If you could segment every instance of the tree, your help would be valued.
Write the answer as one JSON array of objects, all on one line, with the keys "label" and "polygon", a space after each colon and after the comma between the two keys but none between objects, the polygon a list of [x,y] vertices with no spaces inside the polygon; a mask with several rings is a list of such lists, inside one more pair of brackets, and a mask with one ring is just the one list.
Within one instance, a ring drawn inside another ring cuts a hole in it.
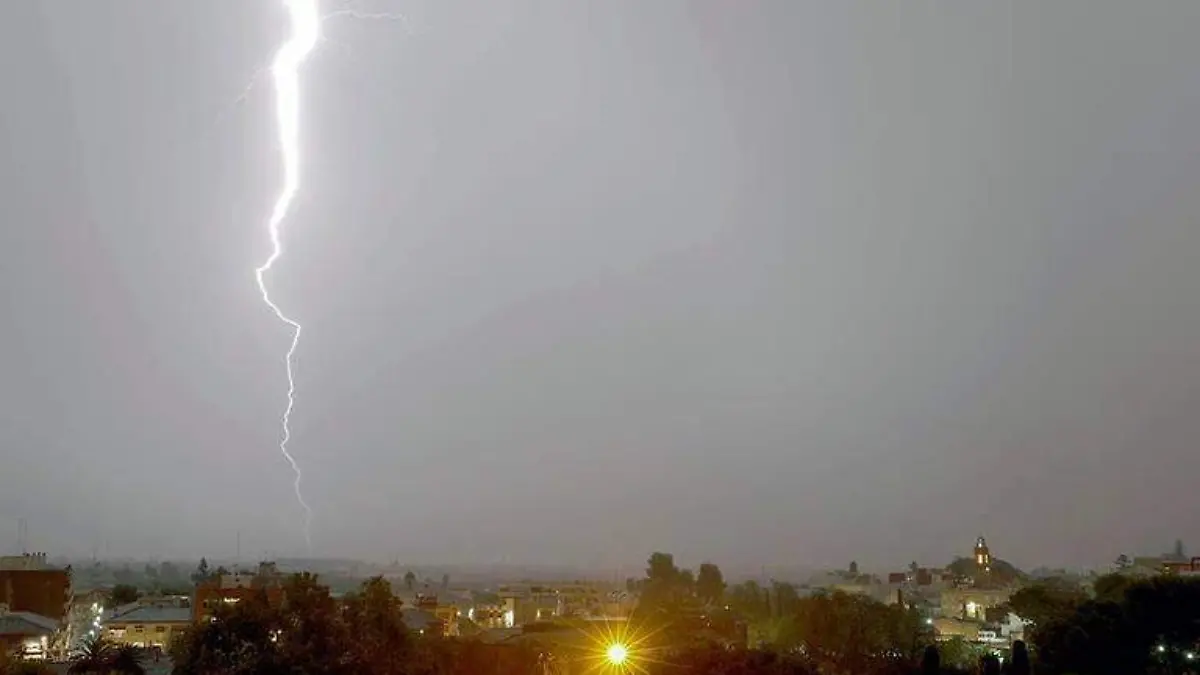
[{"label": "tree", "polygon": [[1057,673],[1078,673],[1082,675],[1104,675],[1112,673],[1145,672],[1151,649],[1151,640],[1145,639],[1138,628],[1130,623],[1121,606],[1117,603],[1089,601],[1079,606],[1069,616],[1057,618],[1043,625],[1035,626],[1030,635],[1036,647],[1040,670]]},{"label": "tree", "polygon": [[143,675],[145,671],[140,662],[140,655],[137,649],[123,645],[119,646],[112,643],[102,636],[95,636],[85,640],[77,652],[68,672],[74,675]]},{"label": "tree", "polygon": [[680,588],[681,572],[675,565],[673,555],[656,551],[649,557],[646,572],[646,577],[637,609],[641,612],[657,613],[672,612],[677,608],[681,594]]},{"label": "tree", "polygon": [[771,594],[774,598],[772,605],[773,610],[777,616],[790,616],[796,612],[800,602],[800,597],[794,585],[789,583],[776,581],[772,580],[771,590]]},{"label": "tree", "polygon": [[1115,579],[1110,582],[1102,578],[1108,590],[1102,588],[1095,599],[1083,602],[1070,613],[1034,627],[1029,635],[1040,670],[1052,673],[1077,673],[1081,675],[1107,675],[1111,673],[1180,672],[1190,669],[1186,655],[1200,640],[1200,581],[1184,577],[1160,576],[1141,581]]},{"label": "tree", "polygon": [[119,585],[137,586],[138,579],[138,575],[131,570],[128,565],[126,565],[119,569],[113,571],[113,580]]},{"label": "tree", "polygon": [[408,570],[404,576],[404,583],[406,588],[409,592],[413,591],[417,578],[415,574],[412,570]]},{"label": "tree", "polygon": [[116,584],[110,593],[110,604],[113,606],[119,606],[131,603],[136,602],[139,596],[139,591],[135,586],[126,584]]},{"label": "tree", "polygon": [[347,602],[344,615],[349,628],[350,659],[357,671],[369,675],[399,675],[406,672],[407,664],[413,659],[413,648],[408,631],[402,619],[401,602],[394,594],[390,583],[381,577],[374,577],[364,582],[359,591]]},{"label": "tree", "polygon": [[246,597],[235,605],[223,605],[216,610],[212,621],[197,624],[188,629],[170,648],[176,675],[207,675],[211,673],[226,675],[278,675],[286,671],[287,664],[279,649],[278,638],[284,626],[280,613],[269,605],[265,593],[259,592]]},{"label": "tree", "polygon": [[1114,567],[1118,570],[1124,570],[1130,568],[1133,563],[1127,554],[1121,553],[1114,562]]},{"label": "tree", "polygon": [[830,594],[820,594],[799,600],[796,615],[799,643],[821,672],[873,672],[901,655],[915,662],[916,657],[922,652],[928,637],[917,613],[898,606],[885,605],[870,598],[835,591]]},{"label": "tree", "polygon": [[935,645],[928,645],[925,649],[922,659],[921,671],[922,675],[939,675],[940,671],[940,656],[938,649]]},{"label": "tree", "polygon": [[646,573],[647,580],[652,584],[661,584],[668,585],[674,583],[679,573],[678,569],[675,565],[673,555],[661,552],[653,552],[649,558]]},{"label": "tree", "polygon": [[171,649],[177,675],[270,675],[294,672],[318,672],[329,675],[351,675],[357,672],[351,654],[351,638],[342,609],[313,574],[296,574],[287,580],[282,590],[282,602],[277,605],[270,604],[264,591],[243,598],[238,604],[219,608],[211,621],[193,626]]},{"label": "tree", "polygon": [[1185,545],[1181,539],[1176,539],[1173,550],[1173,557],[1177,560],[1184,560],[1187,558]]},{"label": "tree", "polygon": [[537,653],[521,646],[491,645],[414,637],[402,622],[401,605],[389,582],[379,576],[366,581],[341,603],[332,597],[328,588],[311,575],[295,575],[285,582],[281,601],[272,605],[262,591],[246,597],[239,603],[218,608],[213,620],[190,627],[171,649],[176,675],[297,675],[305,672],[326,675],[494,675],[536,672]]},{"label": "tree", "polygon": [[1031,665],[1028,650],[1025,642],[1021,640],[1017,640],[1013,642],[1011,650],[1011,661],[1009,675],[1031,675]]},{"label": "tree", "polygon": [[1124,600],[1125,594],[1129,588],[1136,584],[1135,580],[1129,576],[1121,574],[1114,573],[1098,577],[1093,584],[1093,594],[1097,600],[1120,603]]},{"label": "tree", "polygon": [[1071,588],[1063,585],[1051,583],[1039,583],[1021,589],[1012,595],[1007,604],[1009,610],[1013,613],[1036,626],[1045,624],[1051,621],[1068,616],[1087,599],[1087,595],[1080,587]]},{"label": "tree", "polygon": [[145,675],[145,668],[141,665],[142,651],[130,645],[120,645],[113,651],[106,675]]},{"label": "tree", "polygon": [[448,573],[443,573],[441,584],[441,588],[444,592],[448,590],[450,585],[450,576]]},{"label": "tree", "polygon": [[191,578],[193,584],[199,584],[206,580],[210,577],[209,566],[205,557],[202,557],[195,571],[192,573]]},{"label": "tree", "polygon": [[691,569],[685,569],[679,570],[676,580],[676,592],[683,597],[690,597],[694,595],[696,581],[695,576]]},{"label": "tree", "polygon": [[164,561],[159,566],[157,575],[160,582],[164,587],[172,588],[176,588],[184,586],[186,582],[182,574],[177,565],[168,561]]},{"label": "tree", "polygon": [[941,663],[950,668],[958,670],[975,670],[982,652],[979,645],[966,641],[962,636],[954,636],[940,644]]},{"label": "tree", "polygon": [[702,563],[699,567],[695,585],[697,597],[702,601],[709,604],[720,604],[723,600],[725,585],[722,572],[716,564],[708,563]]},{"label": "tree", "polygon": [[769,606],[765,593],[758,583],[753,580],[749,580],[743,583],[733,586],[729,589],[726,600],[733,611],[752,620],[764,619],[768,616]]}]

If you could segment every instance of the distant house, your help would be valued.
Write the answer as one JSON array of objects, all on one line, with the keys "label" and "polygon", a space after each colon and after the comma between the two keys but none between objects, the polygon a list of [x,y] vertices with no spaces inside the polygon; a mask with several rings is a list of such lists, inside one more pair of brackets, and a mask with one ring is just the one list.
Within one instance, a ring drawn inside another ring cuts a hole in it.
[{"label": "distant house", "polygon": [[163,649],[168,648],[172,640],[192,624],[192,608],[166,605],[140,605],[131,608],[127,606],[116,611],[103,621],[104,635],[115,643],[150,649],[156,648]]},{"label": "distant house", "polygon": [[4,606],[0,606],[0,653],[18,652],[25,658],[39,659],[46,658],[51,639],[59,627],[59,623],[54,619],[30,612],[9,612]]}]

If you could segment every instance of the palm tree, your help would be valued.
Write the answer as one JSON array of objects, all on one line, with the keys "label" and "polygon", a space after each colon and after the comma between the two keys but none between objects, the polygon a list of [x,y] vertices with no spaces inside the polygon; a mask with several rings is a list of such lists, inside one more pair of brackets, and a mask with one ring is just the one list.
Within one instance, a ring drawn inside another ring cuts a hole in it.
[{"label": "palm tree", "polygon": [[76,652],[74,661],[67,671],[73,675],[144,675],[145,671],[140,662],[141,658],[140,650],[130,645],[116,645],[102,636],[95,636],[85,640],[81,648]]},{"label": "palm tree", "polygon": [[122,645],[113,650],[108,666],[110,675],[145,675],[145,669],[141,664],[142,650],[130,645]]},{"label": "palm tree", "polygon": [[73,663],[67,671],[74,675],[86,675],[94,673],[106,673],[107,665],[115,648],[113,644],[101,635],[84,638],[81,646],[73,656]]}]

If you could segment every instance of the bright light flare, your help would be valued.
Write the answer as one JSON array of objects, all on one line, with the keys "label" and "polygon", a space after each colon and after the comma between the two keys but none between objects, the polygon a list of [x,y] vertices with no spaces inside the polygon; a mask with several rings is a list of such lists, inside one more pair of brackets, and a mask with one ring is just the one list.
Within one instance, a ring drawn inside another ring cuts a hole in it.
[{"label": "bright light flare", "polygon": [[586,637],[584,653],[580,655],[582,668],[581,672],[591,675],[643,675],[649,672],[648,665],[661,662],[654,657],[657,651],[652,642],[659,630],[648,631],[637,628],[623,621],[597,621],[582,629]]},{"label": "bright light flare", "polygon": [[292,35],[278,50],[271,66],[276,98],[276,123],[283,170],[282,186],[267,223],[272,249],[266,261],[255,270],[257,283],[263,300],[276,316],[292,330],[292,340],[284,358],[288,383],[287,403],[281,419],[282,435],[279,447],[281,453],[291,466],[295,474],[294,489],[297,500],[304,511],[304,535],[308,551],[312,551],[311,530],[312,511],[304,499],[301,489],[302,473],[298,464],[287,448],[290,437],[290,416],[294,407],[295,383],[293,369],[293,359],[301,333],[301,325],[286,315],[270,298],[264,278],[282,254],[281,227],[299,187],[300,165],[299,140],[299,68],[318,43],[320,32],[320,19],[317,0],[283,0],[292,28]]},{"label": "bright light flare", "polygon": [[614,643],[609,646],[606,651],[606,657],[609,664],[616,666],[620,666],[624,664],[628,656],[628,649],[622,643]]}]

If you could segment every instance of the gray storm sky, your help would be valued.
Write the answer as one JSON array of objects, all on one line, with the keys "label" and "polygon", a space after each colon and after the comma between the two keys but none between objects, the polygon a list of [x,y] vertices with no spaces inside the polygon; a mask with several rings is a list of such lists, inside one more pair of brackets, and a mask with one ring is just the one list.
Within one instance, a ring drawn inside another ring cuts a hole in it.
[{"label": "gray storm sky", "polygon": [[[286,228],[286,253],[270,280],[276,300],[303,324],[292,450],[305,469],[317,553],[417,561],[633,564],[657,548],[730,565],[943,562],[985,533],[997,554],[1023,564],[1103,564],[1119,553],[1161,552],[1177,537],[1197,540],[1200,457],[1200,75],[1200,4],[1189,0],[1036,2],[650,2],[380,1],[359,8],[406,13],[410,23],[332,19],[303,76],[303,185]],[[261,304],[251,272],[269,250],[263,225],[280,180],[270,84],[261,74],[243,101],[235,102],[286,33],[285,16],[275,0],[4,2],[0,22],[0,550],[14,547],[18,517],[28,519],[31,545],[59,554],[232,555],[238,530],[246,555],[304,553],[290,470],[277,452],[288,334]]]}]

